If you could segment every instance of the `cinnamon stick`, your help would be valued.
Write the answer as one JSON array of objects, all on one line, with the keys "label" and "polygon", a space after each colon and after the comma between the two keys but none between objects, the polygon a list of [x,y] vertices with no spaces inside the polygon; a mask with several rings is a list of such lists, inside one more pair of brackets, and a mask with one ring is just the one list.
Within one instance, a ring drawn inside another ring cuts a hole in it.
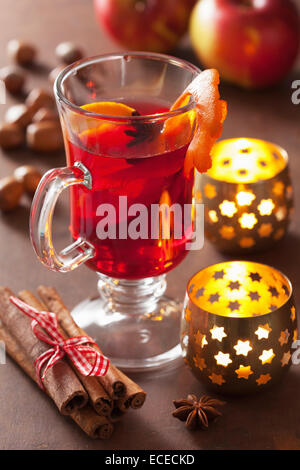
[{"label": "cinnamon stick", "polygon": [[[72,317],[68,309],[67,309],[55,288],[41,286],[37,289],[41,298],[49,310],[56,313],[59,322],[64,331],[70,336],[88,336],[86,332],[78,326]],[[117,399],[124,397],[126,393],[126,384],[129,379],[114,366],[110,364],[106,375],[102,377],[98,377],[98,379],[110,397]],[[101,352],[100,348],[93,345],[99,352]]]},{"label": "cinnamon stick", "polygon": [[25,355],[16,341],[10,334],[4,326],[0,320],[0,340],[4,342],[6,351],[9,355],[23,370],[32,380],[36,382],[36,376],[35,369],[32,362],[31,364],[28,359]]},{"label": "cinnamon stick", "polygon": [[[81,383],[71,368],[64,360],[60,360],[52,367],[48,369],[43,383],[46,390],[62,414],[69,415],[75,410],[85,406],[88,400],[88,396]],[[14,305],[9,300],[13,292],[6,287],[0,287],[0,318],[6,330],[16,341],[32,363],[43,353],[49,349],[48,345],[37,339],[32,330],[31,325],[31,319],[26,316]]]},{"label": "cinnamon stick", "polygon": [[104,416],[99,416],[89,405],[83,408],[72,413],[71,417],[85,432],[87,434],[94,439],[98,438],[103,439],[109,439],[113,433],[114,427],[112,423]]},{"label": "cinnamon stick", "polygon": [[[86,404],[86,407],[73,411],[70,416],[86,434],[93,438],[108,439],[111,435],[113,431],[113,425],[105,418],[96,414],[90,406]],[[23,370],[33,381],[37,383],[37,379],[33,363],[28,358],[25,353],[15,339],[11,335],[0,321],[0,339],[5,343],[6,351],[10,356]]]},{"label": "cinnamon stick", "polygon": [[134,409],[138,409],[142,407],[146,399],[146,392],[135,382],[128,377],[123,372],[119,371],[121,379],[126,380],[126,392],[125,396],[121,399],[117,399],[117,405],[121,410],[125,411],[130,407]]},{"label": "cinnamon stick", "polygon": [[119,400],[114,400],[114,405],[111,414],[109,418],[110,422],[113,423],[120,421],[126,412],[127,410],[123,409],[123,411],[119,406]]},{"label": "cinnamon stick", "polygon": [[[99,382],[96,377],[89,377],[83,376],[73,364],[71,361],[69,364],[72,368],[80,380],[89,395],[90,401],[92,405],[96,412],[100,415],[107,416],[111,414],[112,408],[112,399],[108,395],[103,387]],[[43,302],[36,298],[32,292],[28,290],[23,290],[18,293],[19,298],[28,304],[35,308],[39,310],[47,310],[47,306]],[[69,337],[62,328],[59,328],[59,332],[65,340]]]}]

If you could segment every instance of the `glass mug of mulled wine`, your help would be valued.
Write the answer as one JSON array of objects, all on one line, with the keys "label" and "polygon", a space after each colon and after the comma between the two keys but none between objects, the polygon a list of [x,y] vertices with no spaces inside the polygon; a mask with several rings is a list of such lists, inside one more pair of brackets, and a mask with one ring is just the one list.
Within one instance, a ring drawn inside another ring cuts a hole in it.
[{"label": "glass mug of mulled wine", "polygon": [[[82,60],[64,69],[57,79],[54,88],[64,135],[67,167],[50,170],[43,176],[34,198],[31,213],[31,239],[37,255],[43,264],[54,271],[68,272],[84,264],[97,273],[100,298],[85,300],[73,310],[74,318],[98,341],[103,352],[119,367],[138,370],[162,366],[180,356],[179,336],[181,304],[164,296],[166,286],[165,275],[185,258],[192,244],[201,246],[202,240],[195,240],[195,214],[197,210],[193,204],[194,170],[184,169],[185,154],[194,134],[196,105],[192,96],[181,108],[170,110],[171,105],[187,86],[199,73],[197,67],[179,59],[163,55],[133,52],[107,55]],[[70,209],[72,244],[58,253],[53,246],[52,221],[55,205],[59,195],[65,188],[70,188]]]}]

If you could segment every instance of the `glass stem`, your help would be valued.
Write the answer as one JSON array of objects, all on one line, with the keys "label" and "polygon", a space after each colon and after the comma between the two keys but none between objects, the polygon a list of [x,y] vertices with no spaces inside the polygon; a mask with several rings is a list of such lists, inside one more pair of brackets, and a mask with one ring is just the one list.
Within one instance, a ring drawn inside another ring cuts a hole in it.
[{"label": "glass stem", "polygon": [[98,288],[101,298],[106,301],[108,306],[112,313],[116,311],[128,315],[128,311],[132,315],[144,315],[149,314],[155,310],[159,301],[166,289],[166,275],[162,275],[155,277],[147,278],[139,280],[127,280],[111,278],[101,273],[97,273],[99,278],[98,283]]}]

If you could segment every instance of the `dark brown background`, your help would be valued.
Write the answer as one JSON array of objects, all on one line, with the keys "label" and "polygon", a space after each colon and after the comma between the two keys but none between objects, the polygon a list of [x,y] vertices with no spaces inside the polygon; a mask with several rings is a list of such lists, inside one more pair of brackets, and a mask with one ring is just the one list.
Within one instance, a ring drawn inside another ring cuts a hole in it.
[{"label": "dark brown background", "polygon": [[[71,422],[60,416],[55,407],[29,380],[9,358],[8,363],[0,366],[0,448],[5,449],[300,449],[300,367],[293,366],[283,383],[268,392],[245,398],[229,399],[222,418],[207,431],[188,432],[180,422],[171,417],[172,400],[193,392],[200,395],[203,391],[202,386],[195,380],[188,369],[183,366],[175,371],[162,374],[142,375],[137,378],[148,393],[147,403],[139,412],[132,412],[117,426],[113,437],[109,442],[91,441]],[[7,65],[6,44],[8,40],[15,37],[34,41],[40,48],[39,60],[41,65],[28,75],[28,90],[35,85],[47,86],[47,69],[56,65],[54,54],[55,45],[64,40],[74,40],[85,49],[87,56],[118,49],[100,30],[94,18],[90,0],[1,0],[0,29],[0,66]],[[273,141],[286,148],[290,156],[292,174],[297,203],[300,197],[300,187],[298,183],[300,176],[300,134],[299,129],[300,107],[291,104],[291,83],[293,79],[300,79],[300,63],[297,69],[278,87],[262,92],[245,92],[230,86],[223,86],[223,96],[229,103],[229,114],[225,127],[223,137],[255,137]],[[40,283],[57,286],[70,308],[85,297],[96,294],[96,275],[84,267],[70,274],[58,274],[47,271],[35,258],[28,236],[29,201],[24,198],[23,206],[11,215],[0,215],[0,284],[9,286],[16,291],[25,288],[33,289]],[[287,238],[271,251],[252,259],[276,266],[290,277],[296,292],[296,299],[300,300],[300,255],[299,248],[300,226],[300,211],[297,207],[295,218]],[[180,267],[169,275],[169,294],[183,297],[187,278],[202,267],[226,259],[207,242],[204,249],[185,260]],[[26,162],[36,164],[43,170],[64,165],[64,155],[42,156],[25,151],[0,154],[0,176],[5,176],[17,166]],[[68,213],[65,204],[58,206],[56,221],[56,232],[59,243],[66,239]],[[195,61],[186,42],[175,54]],[[1,105],[0,112],[4,112],[6,105]]]}]

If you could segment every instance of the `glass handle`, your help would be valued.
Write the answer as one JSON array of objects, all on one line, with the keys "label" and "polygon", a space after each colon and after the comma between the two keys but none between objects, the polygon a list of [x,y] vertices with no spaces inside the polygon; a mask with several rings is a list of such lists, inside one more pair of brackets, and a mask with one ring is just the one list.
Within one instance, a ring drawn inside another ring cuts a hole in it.
[{"label": "glass handle", "polygon": [[30,219],[30,233],[31,239],[35,252],[42,263],[52,270],[62,272],[68,272],[76,268],[94,256],[95,252],[94,245],[80,237],[76,241],[57,253],[53,245],[52,236],[52,223],[55,206],[58,198],[63,190],[73,185],[79,184],[84,185],[87,189],[92,189],[92,178],[88,169],[81,162],[76,162],[73,167],[58,168],[48,171],[41,180],[36,192],[32,203]]}]

